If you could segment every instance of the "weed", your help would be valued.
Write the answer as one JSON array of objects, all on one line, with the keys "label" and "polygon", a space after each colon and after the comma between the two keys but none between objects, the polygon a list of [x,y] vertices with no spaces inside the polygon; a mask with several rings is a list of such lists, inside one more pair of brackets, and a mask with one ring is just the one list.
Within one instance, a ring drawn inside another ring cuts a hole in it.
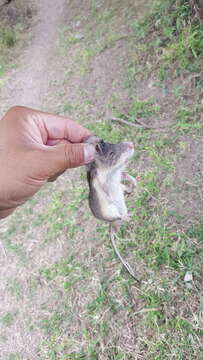
[{"label": "weed", "polygon": [[20,244],[16,244],[10,241],[12,240],[8,239],[5,239],[4,243],[7,250],[16,255],[17,255],[20,260],[21,260],[24,264],[27,259],[27,254],[25,248]]},{"label": "weed", "polygon": [[80,352],[80,353],[73,352],[73,353],[68,354],[63,356],[62,360],[85,360],[86,358],[86,354]]},{"label": "weed", "polygon": [[0,36],[2,44],[9,48],[14,46],[16,42],[16,35],[15,31],[11,28],[4,28],[1,32]]},{"label": "weed", "polygon": [[106,140],[107,141],[115,143],[121,141],[123,137],[123,135],[121,131],[117,128],[113,127],[114,126],[109,123],[100,122],[94,123],[88,125],[87,127],[99,137]]},{"label": "weed", "polygon": [[190,108],[184,107],[182,106],[181,108],[177,110],[176,116],[177,124],[176,126],[182,131],[186,132],[191,131],[197,129],[201,129],[203,125],[202,123],[197,121],[197,113],[198,109],[194,107],[194,106],[189,109]]},{"label": "weed", "polygon": [[[183,30],[178,42],[170,44],[167,49],[166,60],[177,61],[180,67],[189,71],[194,72],[198,71],[198,64],[195,60],[203,54],[203,36],[202,38],[203,30],[203,26],[199,25],[195,26],[188,26]],[[193,59],[193,61],[190,60]]]},{"label": "weed", "polygon": [[143,39],[149,31],[149,25],[150,27],[149,23],[146,22],[148,21],[139,21],[135,20],[132,24],[132,26],[131,24],[134,33],[136,37],[140,38],[138,39]]},{"label": "weed", "polygon": [[58,192],[53,195],[50,205],[47,211],[40,217],[38,221],[39,225],[43,222],[47,227],[47,233],[45,241],[54,240],[58,234],[62,233],[62,232],[66,231],[70,239],[74,238],[75,235],[79,229],[77,224],[75,215],[79,205],[81,201],[87,198],[87,192],[82,188],[78,187],[77,189],[75,188],[72,189],[72,202],[69,198],[68,204],[64,203],[67,201],[64,196],[63,198],[63,193]]},{"label": "weed", "polygon": [[181,98],[183,93],[183,88],[181,86],[177,86],[179,87],[175,87],[173,90],[173,94],[178,98]]},{"label": "weed", "polygon": [[64,103],[63,112],[66,113],[70,113],[70,114],[74,112],[75,108],[73,104],[69,102],[68,101],[65,105]]},{"label": "weed", "polygon": [[21,360],[22,358],[21,354],[19,353],[10,353],[7,358],[7,360]]},{"label": "weed", "polygon": [[[73,258],[72,255],[69,259],[65,260],[61,260],[61,262],[56,263],[53,265],[49,267],[45,267],[40,270],[40,275],[49,282],[57,277],[67,277],[72,273],[74,272],[74,277],[79,275],[82,279],[86,275],[86,271],[84,268],[82,269],[81,265],[73,262]],[[67,288],[71,286],[72,282],[70,284],[70,281],[66,281],[64,284],[64,287]]]},{"label": "weed", "polygon": [[203,222],[199,222],[201,223],[194,225],[190,228],[187,230],[186,235],[188,235],[190,238],[194,238],[198,240],[199,241],[203,241]]},{"label": "weed", "polygon": [[16,296],[17,299],[22,299],[23,295],[23,288],[21,282],[16,278],[17,279],[12,279],[9,281],[7,286],[12,295]]},{"label": "weed", "polygon": [[17,314],[17,312],[7,312],[6,314],[0,317],[0,321],[2,324],[3,325],[7,327],[9,327],[15,322]]},{"label": "weed", "polygon": [[91,313],[94,312],[98,312],[107,302],[107,297],[105,292],[101,291],[97,297],[97,298],[93,300],[89,305],[88,303],[88,309]]},{"label": "weed", "polygon": [[166,69],[169,68],[177,75],[184,70],[195,72],[200,70],[203,51],[203,25],[195,20],[192,11],[192,7],[189,1],[177,0],[168,0],[164,1],[158,1],[152,9],[151,14],[147,15],[146,20],[136,23],[135,24],[135,35],[140,39],[144,41],[148,38],[151,31],[154,30],[155,39],[154,44],[150,36],[151,45],[158,54],[157,48],[164,49],[163,56],[159,58],[160,67],[158,71],[158,77],[162,82],[166,77]]},{"label": "weed", "polygon": [[134,93],[134,88],[136,79],[136,75],[139,73],[138,60],[139,59],[134,58],[132,63],[132,61],[131,61],[128,66],[127,73],[127,81],[126,79],[125,83],[126,89],[127,87],[129,91],[129,95],[132,96]]},{"label": "weed", "polygon": [[12,57],[13,49],[18,41],[18,40],[23,29],[22,26],[18,26],[21,24],[17,24],[17,25],[13,27],[6,24],[0,26],[0,77],[2,77],[5,75],[6,71],[10,65],[10,62]]},{"label": "weed", "polygon": [[55,335],[60,333],[61,329],[61,326],[64,320],[64,315],[56,312],[50,318],[42,320],[41,321],[39,325],[46,333],[50,335],[53,334]]},{"label": "weed", "polygon": [[174,35],[177,36],[181,34],[183,28],[190,20],[192,14],[192,10],[188,1],[180,0],[167,0],[164,2],[158,2],[155,6],[152,12],[152,20],[159,23],[157,25],[162,32],[163,30],[163,35],[167,37],[169,41],[174,38]]},{"label": "weed", "polygon": [[163,82],[164,81],[168,78],[168,68],[166,64],[161,64],[158,71],[158,75],[157,76],[159,80]]},{"label": "weed", "polygon": [[132,103],[129,109],[129,113],[130,117],[135,118],[150,117],[158,114],[160,110],[160,106],[156,104],[154,104],[154,100],[152,99],[146,101],[137,100]]}]

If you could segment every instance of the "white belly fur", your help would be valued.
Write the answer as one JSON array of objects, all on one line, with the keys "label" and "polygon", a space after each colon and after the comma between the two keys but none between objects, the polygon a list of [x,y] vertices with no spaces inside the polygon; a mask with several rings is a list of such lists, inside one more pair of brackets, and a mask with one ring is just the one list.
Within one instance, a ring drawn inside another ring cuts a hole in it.
[{"label": "white belly fur", "polygon": [[[102,213],[104,217],[107,221],[113,221],[117,219],[126,219],[127,215],[127,209],[125,203],[124,195],[122,186],[121,181],[121,173],[119,170],[118,174],[115,174],[107,180],[105,172],[103,173],[100,172],[99,176],[94,181],[94,186],[97,193],[98,198]],[[107,191],[108,192],[104,191],[106,186]]]}]

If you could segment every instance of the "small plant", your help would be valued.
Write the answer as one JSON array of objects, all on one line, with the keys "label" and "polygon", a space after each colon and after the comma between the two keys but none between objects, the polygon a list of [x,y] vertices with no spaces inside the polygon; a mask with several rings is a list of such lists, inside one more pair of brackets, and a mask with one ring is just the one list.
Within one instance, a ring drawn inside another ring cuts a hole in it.
[{"label": "small plant", "polygon": [[182,107],[177,111],[176,116],[177,123],[176,127],[185,132],[188,132],[197,129],[201,129],[203,125],[202,122],[198,122],[197,120],[197,116],[196,111],[198,111],[198,107],[193,107],[190,109],[186,107]]},{"label": "small plant", "polygon": [[9,48],[14,47],[16,43],[16,34],[14,30],[10,28],[7,28],[3,30],[1,35],[2,39],[3,40],[1,40],[3,44]]},{"label": "small plant", "polygon": [[1,324],[7,327],[10,327],[13,323],[15,320],[17,314],[14,312],[15,313],[11,312],[8,312],[0,318],[0,322],[3,323]]},{"label": "small plant", "polygon": [[137,100],[132,103],[129,110],[129,114],[132,118],[135,117],[135,118],[150,117],[158,114],[160,110],[160,106],[154,103],[153,99],[152,99],[145,101],[141,100]]},{"label": "small plant", "polygon": [[158,53],[163,51],[163,55],[159,57],[160,69],[159,67],[158,77],[161,81],[165,80],[165,72],[166,68],[173,68],[175,75],[178,75],[181,71],[186,70],[192,72],[196,72],[201,68],[201,64],[203,53],[203,24],[197,21],[194,17],[191,2],[187,0],[167,0],[163,1],[158,1],[144,21],[134,23],[134,33],[136,37],[144,42],[146,40],[150,37],[151,46]]},{"label": "small plant", "polygon": [[18,353],[11,353],[7,356],[9,357],[5,359],[8,360],[6,359],[10,360],[21,360],[22,358],[20,354]]},{"label": "small plant", "polygon": [[168,45],[167,51],[165,57],[166,60],[169,60],[174,62],[177,61],[179,66],[184,69],[191,71],[191,72],[198,71],[198,66],[197,68],[196,60],[198,57],[202,57],[203,51],[203,25],[194,25],[196,26],[189,25],[183,29],[179,37],[178,41],[172,43]]},{"label": "small plant", "polygon": [[143,39],[148,32],[149,30],[149,23],[146,21],[134,21],[132,24],[132,28],[134,33],[138,38]]},{"label": "small plant", "polygon": [[158,72],[158,79],[161,81],[165,81],[167,79],[168,75],[167,66],[165,64],[161,64]]},{"label": "small plant", "polygon": [[179,123],[183,124],[186,123],[190,123],[192,120],[194,115],[193,112],[186,108],[182,108],[178,110],[176,115],[176,119]]}]

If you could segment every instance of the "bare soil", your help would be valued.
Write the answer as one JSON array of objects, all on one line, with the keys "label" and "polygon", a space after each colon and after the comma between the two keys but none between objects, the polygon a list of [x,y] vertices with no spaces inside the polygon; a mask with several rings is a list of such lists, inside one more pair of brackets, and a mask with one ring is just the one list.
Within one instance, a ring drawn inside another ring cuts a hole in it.
[{"label": "bare soil", "polygon": [[[18,66],[7,75],[8,79],[6,88],[4,87],[1,94],[3,109],[1,107],[1,113],[10,106],[21,104],[21,105],[30,107],[39,108],[43,108],[43,103],[46,98],[46,94],[48,90],[49,84],[52,79],[50,75],[49,61],[58,37],[62,20],[63,13],[66,2],[62,0],[57,2],[41,1],[33,4],[37,13],[37,15],[34,20],[34,24],[28,30],[30,39],[28,47],[24,50],[22,52],[18,58]],[[17,19],[19,21],[18,16]]]}]

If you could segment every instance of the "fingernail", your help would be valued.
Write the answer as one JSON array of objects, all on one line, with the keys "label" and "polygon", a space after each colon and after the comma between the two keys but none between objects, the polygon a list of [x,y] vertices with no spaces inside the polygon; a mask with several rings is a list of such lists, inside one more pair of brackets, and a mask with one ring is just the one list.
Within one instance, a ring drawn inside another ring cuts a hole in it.
[{"label": "fingernail", "polygon": [[87,144],[85,144],[84,147],[84,162],[87,163],[88,163],[94,160],[95,151],[94,146]]}]

